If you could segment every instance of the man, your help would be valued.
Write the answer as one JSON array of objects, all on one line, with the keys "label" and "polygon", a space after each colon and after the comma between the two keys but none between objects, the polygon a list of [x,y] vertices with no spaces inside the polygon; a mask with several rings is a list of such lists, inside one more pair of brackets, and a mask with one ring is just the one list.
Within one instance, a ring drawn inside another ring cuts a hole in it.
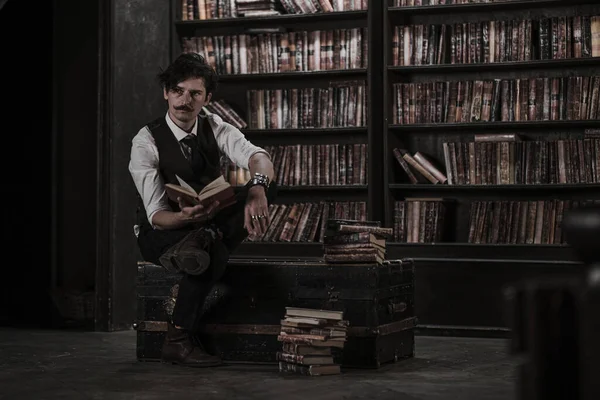
[{"label": "man", "polygon": [[[213,366],[221,363],[220,358],[206,353],[202,346],[193,342],[191,335],[197,330],[203,303],[213,284],[222,276],[230,253],[249,235],[260,235],[268,228],[268,205],[274,198],[275,184],[270,184],[274,174],[270,156],[261,148],[250,143],[239,130],[203,108],[211,99],[217,85],[217,74],[199,54],[189,53],[180,56],[164,71],[157,75],[169,107],[166,114],[143,127],[133,139],[129,169],[143,206],[138,208],[138,224],[135,229],[143,260],[163,265],[167,270],[182,273],[177,298],[162,351],[162,361],[189,366]],[[180,198],[178,203],[169,200],[165,192],[165,183],[178,183],[177,175],[197,190],[221,175],[220,160],[221,152],[239,166],[249,170],[253,178],[236,196],[237,204],[218,210],[218,201],[205,206],[184,204]]]}]

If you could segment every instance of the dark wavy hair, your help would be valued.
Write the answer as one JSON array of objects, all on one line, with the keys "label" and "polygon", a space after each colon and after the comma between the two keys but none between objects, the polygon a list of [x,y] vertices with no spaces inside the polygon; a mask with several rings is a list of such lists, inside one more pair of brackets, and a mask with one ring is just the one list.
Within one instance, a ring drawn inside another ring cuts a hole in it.
[{"label": "dark wavy hair", "polygon": [[216,72],[209,64],[204,57],[196,53],[184,53],[179,56],[168,66],[166,70],[160,72],[157,77],[159,82],[163,88],[169,91],[175,88],[182,81],[192,78],[202,78],[206,87],[207,95],[216,91],[218,84],[218,77]]}]

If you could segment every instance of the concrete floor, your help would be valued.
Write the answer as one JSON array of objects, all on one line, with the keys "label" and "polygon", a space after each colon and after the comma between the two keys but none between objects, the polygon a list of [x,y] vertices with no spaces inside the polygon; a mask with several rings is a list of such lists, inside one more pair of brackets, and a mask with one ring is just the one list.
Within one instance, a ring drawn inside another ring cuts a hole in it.
[{"label": "concrete floor", "polygon": [[506,352],[507,342],[502,339],[479,339],[417,336],[416,357],[378,370],[346,370],[342,375],[327,377],[307,377],[292,375],[279,375],[276,366],[230,365],[212,369],[191,369],[154,362],[138,362],[135,358],[135,333],[131,331],[111,333],[56,331],[38,331],[2,329],[0,333],[0,400],[49,399],[77,400],[94,399],[141,399],[145,400],[186,399],[275,399],[283,400],[352,399],[383,399],[406,400],[426,399],[479,400],[490,399],[507,400],[515,398],[514,380],[515,362]]}]

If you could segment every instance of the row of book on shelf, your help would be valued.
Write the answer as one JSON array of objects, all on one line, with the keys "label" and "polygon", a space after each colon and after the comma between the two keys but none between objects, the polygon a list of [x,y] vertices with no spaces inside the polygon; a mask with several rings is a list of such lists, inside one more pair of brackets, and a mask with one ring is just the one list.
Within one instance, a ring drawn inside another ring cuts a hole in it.
[{"label": "row of book on shelf", "polygon": [[319,144],[315,145],[266,146],[265,149],[271,154],[278,184],[285,185],[368,185],[367,173],[368,157],[366,144]]},{"label": "row of book on shelf", "polygon": [[392,64],[396,66],[486,63],[600,57],[600,16],[563,16],[550,18],[507,20],[495,20],[469,23],[401,25],[394,26],[392,41]]},{"label": "row of book on shelf", "polygon": [[480,243],[537,244],[558,244],[565,243],[565,239],[562,233],[562,220],[564,215],[569,209],[578,207],[586,202],[552,199],[554,200],[520,201],[476,201],[471,204],[469,227],[469,243]]},{"label": "row of book on shelf", "polygon": [[[600,200],[576,200],[549,199],[545,200],[526,200],[474,201],[470,203],[468,227],[468,243],[485,244],[561,244],[566,243],[562,230],[562,220],[565,213],[574,208],[600,204]],[[434,243],[456,241],[456,238],[449,238],[446,225],[449,200],[441,198],[406,198],[405,200],[394,202],[393,237],[395,242],[418,243]]]},{"label": "row of book on shelf", "polygon": [[568,76],[570,77],[477,80],[413,83],[395,83],[392,110],[394,123],[399,124],[490,122],[581,120],[592,120],[600,118],[600,76]]},{"label": "row of book on shelf", "polygon": [[211,102],[205,106],[206,110],[219,116],[225,121],[240,129],[248,128],[253,129],[293,129],[316,128],[351,127],[367,126],[367,92],[364,81],[342,81],[333,83],[328,88],[318,88],[259,90],[250,90],[246,91],[248,120],[243,118],[228,104],[222,99]]},{"label": "row of book on shelf", "polygon": [[289,32],[281,31],[277,28],[263,28],[253,33],[230,35],[181,37],[183,52],[191,52],[201,54],[213,68],[221,75],[265,73],[300,71],[318,71],[368,68],[368,28],[356,28]]},{"label": "row of book on shelf", "polygon": [[336,12],[351,11],[366,10],[368,7],[368,0],[308,0],[310,1],[302,0],[279,0],[281,3],[287,14],[311,14],[325,12]]},{"label": "row of book on shelf", "polygon": [[[410,183],[417,184],[482,185],[540,184],[559,184],[600,183],[600,138],[570,139],[547,141],[521,141],[518,134],[476,134],[473,142],[443,142],[444,169],[431,156],[419,151],[412,154],[405,149],[396,148],[391,151]],[[275,180],[280,186],[307,186],[368,185],[367,172],[368,157],[366,144],[332,144],[328,145],[308,145],[264,146],[265,150],[271,155],[274,164]],[[225,158],[221,163],[222,173],[231,185],[244,185],[250,180],[249,170],[237,166]]]},{"label": "row of book on shelf", "polygon": [[[600,119],[600,76],[571,76],[550,78],[504,79],[411,83],[397,83],[393,86],[395,94],[392,109],[393,124],[496,122],[559,121],[594,120]],[[326,88],[251,90],[246,92],[249,122],[245,120],[234,110],[222,100],[210,104],[207,108],[238,128],[269,129],[286,129],[352,127],[366,126],[367,120],[367,91],[363,81],[341,81]]]},{"label": "row of book on shelf", "polygon": [[[393,123],[402,124],[494,122],[558,121],[594,120],[600,119],[600,76],[571,76],[515,79],[500,79],[434,82],[395,83],[392,110]],[[246,95],[248,120],[243,119],[233,108],[221,100],[211,102],[206,108],[238,128],[267,129],[286,129],[352,127],[367,126],[367,92],[364,81],[339,81],[326,88],[298,88],[263,90],[247,90]]]},{"label": "row of book on shelf", "polygon": [[520,134],[509,133],[497,134],[474,134],[474,141],[452,142],[443,142],[443,163],[440,163],[431,156],[419,151],[413,154],[402,148],[394,148],[391,152],[411,184],[429,183],[433,184],[466,185],[552,184],[600,183],[600,131],[595,129],[587,129],[581,138],[549,140],[524,140]]},{"label": "row of book on shelf", "polygon": [[363,10],[367,9],[368,0],[181,0],[181,18],[183,21],[200,20],[207,20],[225,18],[251,17],[256,16],[272,16],[288,14],[307,14],[348,11]]},{"label": "row of book on shelf", "polygon": [[[392,40],[392,66],[489,63],[596,57],[600,56],[600,16],[549,17],[536,20],[484,21],[484,22],[441,25],[394,25]],[[357,28],[286,32],[264,28],[252,34],[182,37],[183,52],[194,52],[203,55],[220,75],[240,74],[332,70],[364,68],[368,67],[368,28]]]},{"label": "row of book on shelf", "polygon": [[269,206],[269,217],[270,223],[266,231],[260,237],[249,237],[247,241],[258,242],[323,242],[327,219],[349,219],[362,221],[366,220],[366,202],[340,201],[339,202],[322,200],[314,202],[298,202],[289,204],[281,203],[274,203]]},{"label": "row of book on shelf", "polygon": [[[283,204],[273,204],[269,206],[270,225],[262,236],[247,238],[248,242],[310,242],[323,243],[327,253],[339,255],[352,252],[344,249],[360,249],[354,253],[366,255],[364,259],[343,257],[330,257],[330,262],[357,261],[379,262],[385,260],[386,239],[401,243],[434,243],[455,242],[461,239],[454,236],[455,227],[448,225],[448,213],[453,211],[454,201],[437,197],[408,197],[393,203],[392,228],[381,227],[379,221],[366,221],[366,202],[326,201]],[[600,200],[571,200],[555,199],[539,200],[472,201],[468,207],[468,220],[458,224],[467,223],[468,236],[462,240],[478,244],[566,244],[561,228],[561,222],[565,213],[571,209],[593,205],[600,205]],[[366,225],[340,231],[327,224],[330,219],[353,220],[355,224]],[[366,228],[371,223],[377,224]]]},{"label": "row of book on shelf", "polygon": [[258,90],[247,90],[247,111],[249,128],[257,129],[288,129],[346,127],[353,127],[366,126],[367,120],[367,92],[364,81],[341,81],[330,84],[328,88],[318,88]]},{"label": "row of book on shelf", "polygon": [[[307,185],[311,186],[332,185],[368,185],[367,173],[368,157],[366,144],[327,144],[305,145],[298,144],[283,146],[263,146],[264,150],[268,152],[271,157],[274,167],[275,181],[281,186],[290,186]],[[231,185],[244,185],[249,179],[249,172],[245,169],[239,167],[224,157],[221,162],[222,173]]]}]

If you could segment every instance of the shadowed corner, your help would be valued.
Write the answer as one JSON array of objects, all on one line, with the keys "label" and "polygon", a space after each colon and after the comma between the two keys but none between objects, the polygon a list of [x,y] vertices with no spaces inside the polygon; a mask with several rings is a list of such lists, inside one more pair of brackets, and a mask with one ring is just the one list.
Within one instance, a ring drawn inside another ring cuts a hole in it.
[{"label": "shadowed corner", "polygon": [[592,264],[599,261],[599,256],[598,249],[600,246],[600,206],[595,204],[591,204],[583,207],[570,210],[564,215],[563,228],[568,244],[574,248],[582,262],[588,264]]}]

